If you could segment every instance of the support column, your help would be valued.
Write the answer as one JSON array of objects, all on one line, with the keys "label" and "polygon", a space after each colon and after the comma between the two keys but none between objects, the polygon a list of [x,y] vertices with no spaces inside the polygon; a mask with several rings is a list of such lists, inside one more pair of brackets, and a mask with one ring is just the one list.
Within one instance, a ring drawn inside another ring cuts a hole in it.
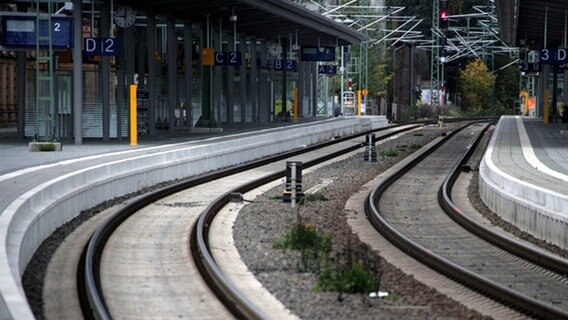
[{"label": "support column", "polygon": [[[234,94],[234,86],[235,66],[225,66],[226,70],[227,70],[226,74],[227,76],[226,80],[227,90],[227,97],[226,95],[227,101],[227,123],[230,124],[234,123],[234,119],[233,115],[234,111],[234,103],[235,99]],[[235,51],[235,41],[233,37],[228,37],[229,39],[227,48],[227,52]]]},{"label": "support column", "polygon": [[[184,52],[185,68],[184,72],[185,84],[185,128],[188,132],[192,128],[193,124],[192,96],[193,80],[192,68],[193,52],[193,44],[192,27],[191,23],[184,23],[184,38],[185,48]],[[183,118],[183,110],[181,110],[182,116]]]},{"label": "support column", "polygon": [[303,62],[298,60],[298,79],[297,83],[298,93],[298,103],[297,101],[298,108],[296,117],[298,118],[303,117],[303,103],[305,91],[306,70],[309,64],[310,63]]},{"label": "support column", "polygon": [[174,134],[176,122],[175,115],[175,110],[177,102],[177,36],[175,30],[175,20],[172,18],[168,18],[167,23],[167,70],[168,74],[167,78],[168,96],[168,128],[169,134]]},{"label": "support column", "polygon": [[270,109],[269,104],[271,100],[270,97],[272,85],[272,78],[270,78],[270,71],[266,69],[268,64],[267,59],[267,53],[266,42],[264,41],[260,44],[259,52],[261,64],[261,68],[258,75],[259,79],[258,84],[259,88],[258,95],[258,117],[260,123],[265,123],[269,121],[270,113]]},{"label": "support column", "polygon": [[156,71],[157,69],[155,56],[156,48],[156,17],[152,15],[147,15],[147,49],[148,71],[147,90],[148,88],[149,122],[149,135],[154,137],[156,130],[156,108],[157,104],[156,93]]},{"label": "support column", "polygon": [[246,40],[244,36],[241,36],[239,41],[240,41],[239,51],[241,52],[243,60],[240,67],[240,112],[241,124],[244,125],[246,124],[247,99],[247,77],[246,56],[245,51],[246,53]]},{"label": "support column", "polygon": [[[318,88],[317,84],[318,78],[318,68],[317,63],[313,62],[310,62],[310,74],[309,79],[311,79],[309,84],[311,97],[311,116],[316,117],[317,115],[318,106],[317,101],[318,91],[317,93]],[[326,100],[327,98],[327,91],[326,93]]]},{"label": "support column", "polygon": [[[82,90],[83,76],[82,53],[82,23],[74,23],[73,26],[73,60],[76,63],[73,63],[73,123],[74,143],[78,145],[82,144],[82,108],[83,94]],[[77,22],[82,21],[82,0],[73,0],[73,20]]]},{"label": "support column", "polygon": [[[102,99],[102,134],[103,142],[107,142],[110,141],[110,61],[109,56],[102,56],[101,67],[101,73],[100,73],[102,88],[101,87]],[[107,3],[103,3],[101,7],[100,30],[102,38],[110,38],[110,5]]]},{"label": "support column", "polygon": [[250,84],[251,92],[250,96],[251,100],[251,118],[252,123],[257,123],[259,119],[258,118],[258,80],[257,53],[256,39],[250,39],[250,57],[251,61],[250,76]]},{"label": "support column", "polygon": [[[130,128],[130,110],[129,106],[130,96],[130,85],[134,83],[134,64],[135,54],[134,50],[135,44],[135,27],[132,27],[124,29],[124,42],[126,45],[126,49],[124,55],[126,59],[126,83],[122,86],[127,98],[125,102],[125,106],[128,111],[127,117],[128,121],[128,128]],[[122,127],[119,122],[118,128],[119,136],[121,136]]]},{"label": "support column", "polygon": [[[222,89],[223,85],[223,66],[214,66],[213,95],[213,102],[215,113],[215,118],[220,122],[222,121],[221,110],[226,110],[227,108],[225,104],[227,103],[227,99],[222,99],[223,94],[224,94]],[[223,52],[223,46],[221,41],[222,33],[216,31],[213,36],[214,41],[214,48],[215,52]]]},{"label": "support column", "polygon": [[17,108],[17,134],[18,138],[25,139],[25,115],[26,93],[26,51],[18,51],[17,54]]}]

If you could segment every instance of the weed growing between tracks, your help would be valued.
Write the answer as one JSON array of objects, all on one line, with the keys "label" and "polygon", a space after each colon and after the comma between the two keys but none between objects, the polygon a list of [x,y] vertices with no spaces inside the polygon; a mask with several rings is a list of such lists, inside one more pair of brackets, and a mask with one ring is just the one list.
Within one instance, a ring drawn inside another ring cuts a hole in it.
[{"label": "weed growing between tracks", "polygon": [[297,221],[291,231],[285,234],[273,244],[273,248],[278,249],[289,249],[301,251],[301,258],[298,267],[298,272],[312,272],[318,276],[317,284],[315,289],[319,291],[334,291],[339,292],[340,297],[342,292],[353,293],[362,293],[366,294],[378,290],[379,277],[379,273],[375,265],[371,266],[360,260],[354,261],[350,245],[348,248],[349,252],[347,261],[341,262],[340,255],[332,258],[330,255],[332,247],[332,234],[323,232],[317,229],[314,224],[306,224],[302,223],[301,211],[302,205],[309,201],[326,201],[327,197],[323,193],[309,194],[300,201],[297,210]]},{"label": "weed growing between tracks", "polygon": [[[301,207],[301,223],[313,225],[320,233],[332,235],[332,249],[329,255],[329,265],[321,264],[317,272],[299,272],[299,262],[302,258],[300,251],[276,249],[273,244],[284,238],[298,223],[297,212],[287,203],[282,202],[283,184],[256,198],[254,203],[246,205],[239,213],[234,228],[235,243],[243,260],[261,283],[279,300],[297,316],[304,319],[398,319],[402,318],[423,319],[439,318],[460,319],[482,319],[483,317],[420,283],[411,276],[406,275],[382,258],[379,253],[360,241],[349,226],[344,208],[348,198],[359,190],[364,184],[389,168],[398,161],[415,151],[413,145],[425,145],[442,134],[442,129],[435,127],[427,127],[414,134],[407,134],[377,145],[377,151],[391,149],[398,152],[397,156],[380,159],[376,163],[364,162],[361,154],[331,164],[304,175],[302,182],[305,190],[326,180],[334,181],[320,191],[329,200],[325,201],[306,201]],[[373,299],[362,293],[348,293],[346,289],[332,288],[336,285],[339,271],[347,274],[344,286],[352,288],[364,287],[367,279],[371,278],[377,280],[374,290],[387,291],[389,296],[383,299]],[[325,291],[321,280],[329,280]]]}]

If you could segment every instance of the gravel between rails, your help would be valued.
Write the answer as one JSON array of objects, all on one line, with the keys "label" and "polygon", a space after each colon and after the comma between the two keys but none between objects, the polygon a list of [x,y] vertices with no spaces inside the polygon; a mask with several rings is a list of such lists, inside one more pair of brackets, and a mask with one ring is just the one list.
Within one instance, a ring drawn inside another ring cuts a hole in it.
[{"label": "gravel between rails", "polygon": [[280,199],[284,186],[277,187],[256,198],[254,202],[244,207],[240,212],[234,227],[235,243],[243,259],[249,268],[268,290],[294,313],[303,319],[429,319],[437,318],[452,319],[485,319],[482,315],[469,309],[404,274],[394,266],[388,263],[376,252],[371,250],[354,235],[346,220],[344,209],[347,199],[363,185],[414,151],[413,145],[424,145],[441,135],[442,129],[435,127],[426,127],[414,133],[406,134],[378,146],[378,154],[382,150],[397,150],[398,156],[381,159],[380,154],[376,163],[364,162],[361,154],[331,164],[303,176],[303,191],[330,178],[334,182],[320,191],[329,201],[310,201],[298,207],[302,223],[314,225],[317,230],[332,234],[333,249],[330,256],[333,262],[344,267],[350,261],[361,261],[380,281],[380,291],[389,292],[389,297],[382,299],[371,299],[365,294],[349,294],[334,292],[319,292],[315,290],[317,277],[314,273],[299,272],[300,254],[288,249],[274,249],[272,245],[297,223],[297,213],[289,203],[283,203]]}]

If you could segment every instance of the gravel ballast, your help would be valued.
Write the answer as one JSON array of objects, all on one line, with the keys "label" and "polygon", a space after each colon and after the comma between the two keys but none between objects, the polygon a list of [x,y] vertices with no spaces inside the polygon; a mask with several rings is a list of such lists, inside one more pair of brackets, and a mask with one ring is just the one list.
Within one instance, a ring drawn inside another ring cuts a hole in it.
[{"label": "gravel ballast", "polygon": [[[367,182],[422,146],[440,136],[443,130],[437,127],[427,127],[416,132],[403,135],[377,146],[378,162],[364,162],[362,153],[320,168],[313,172],[303,175],[303,191],[328,179],[334,180],[317,193],[326,201],[308,201],[297,207],[299,212],[280,199],[284,186],[277,187],[256,198],[254,202],[244,207],[239,214],[234,229],[235,243],[244,261],[262,284],[296,315],[304,319],[429,319],[437,318],[452,319],[483,319],[484,317],[404,274],[394,266],[387,262],[356,237],[347,223],[344,208],[347,199]],[[343,269],[355,262],[360,262],[380,283],[378,290],[390,293],[386,298],[369,298],[368,294],[352,294],[336,292],[323,292],[316,289],[317,280],[316,269],[309,273],[302,267],[300,253],[290,249],[274,249],[273,244],[289,233],[298,221],[299,215],[302,224],[313,225],[318,231],[332,235],[332,251],[328,260],[330,265]],[[396,156],[381,157],[381,151],[396,151]]]},{"label": "gravel ballast", "polygon": [[[375,163],[365,162],[361,153],[347,159],[332,163],[303,176],[303,190],[329,180],[334,181],[318,192],[328,201],[309,201],[298,208],[303,223],[312,225],[319,231],[332,234],[333,248],[330,259],[334,265],[345,266],[351,261],[363,261],[365,266],[380,282],[379,290],[390,293],[388,297],[379,299],[369,298],[367,294],[350,294],[335,292],[319,292],[315,290],[317,276],[312,272],[299,272],[301,259],[299,253],[288,249],[274,249],[273,244],[293,228],[297,221],[297,211],[281,200],[283,185],[260,196],[240,212],[234,228],[235,243],[243,259],[249,268],[268,290],[296,315],[304,319],[484,319],[482,315],[466,308],[460,304],[415,280],[384,260],[379,253],[370,249],[355,236],[345,220],[344,206],[348,198],[367,182],[416,150],[439,136],[446,130],[451,130],[453,125],[449,123],[446,129],[431,126],[387,141],[377,147],[379,161]],[[42,304],[42,293],[43,277],[51,256],[61,241],[79,225],[100,211],[126,201],[130,198],[166,185],[162,184],[123,198],[114,199],[84,212],[78,217],[60,228],[44,242],[28,265],[23,278],[23,284],[30,304],[37,319],[43,319]],[[474,177],[469,192],[470,198],[476,207],[505,229],[525,238],[521,232],[501,221],[482,204],[477,195],[477,177]],[[383,158],[380,153],[384,150],[395,150],[397,155]],[[565,257],[567,252],[548,247],[552,251]],[[542,246],[548,246],[534,239],[527,239]]]}]

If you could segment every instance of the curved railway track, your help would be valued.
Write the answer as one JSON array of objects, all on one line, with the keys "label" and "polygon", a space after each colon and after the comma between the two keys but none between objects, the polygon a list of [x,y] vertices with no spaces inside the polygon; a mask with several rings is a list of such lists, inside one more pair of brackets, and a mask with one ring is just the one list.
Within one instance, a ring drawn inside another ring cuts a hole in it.
[{"label": "curved railway track", "polygon": [[369,220],[383,236],[407,253],[428,266],[477,291],[526,314],[537,318],[558,319],[568,319],[568,261],[518,242],[510,237],[504,237],[494,233],[475,222],[453,203],[450,190],[461,168],[473,151],[487,126],[473,124],[468,128],[454,131],[428,152],[417,158],[373,189],[366,201],[365,208]]},{"label": "curved railway track", "polygon": [[[262,310],[249,301],[225,276],[216,263],[208,247],[208,228],[217,211],[228,202],[232,193],[241,193],[284,176],[284,160],[313,153],[304,159],[293,159],[303,161],[303,167],[306,168],[355,150],[361,147],[363,134],[341,138],[330,142],[273,157],[234,168],[206,175],[170,186],[151,193],[134,201],[110,217],[93,235],[84,251],[84,266],[79,268],[78,282],[85,285],[78,290],[85,318],[112,319],[112,314],[105,293],[109,286],[127,275],[125,271],[117,271],[114,278],[110,280],[102,280],[101,275],[113,271],[112,265],[102,271],[102,261],[109,247],[112,251],[123,246],[127,250],[119,251],[117,256],[122,257],[139,244],[112,240],[126,222],[139,215],[150,205],[162,205],[163,215],[168,215],[168,209],[163,207],[168,205],[194,207],[185,210],[199,212],[194,218],[180,220],[186,223],[180,232],[175,226],[180,224],[179,216],[170,221],[163,229],[152,231],[152,223],[147,220],[136,227],[123,227],[130,232],[136,232],[132,239],[143,239],[153,237],[155,233],[166,233],[171,232],[183,238],[183,228],[188,230],[192,224],[190,251],[205,280],[225,306],[237,318],[267,318]],[[376,132],[378,141],[418,127],[424,123],[418,123],[382,129]],[[199,187],[223,179],[240,180],[232,183],[224,180],[222,187],[212,188],[222,190],[208,198],[203,195],[207,192]],[[150,291],[155,295],[161,295],[151,284],[136,284],[132,278],[125,286],[139,285],[140,289],[131,291],[137,294],[144,291]],[[185,200],[175,200],[176,194],[193,190],[193,195],[186,194],[181,197]],[[118,307],[124,306],[124,301],[119,301],[113,304]],[[154,242],[150,241],[144,246],[155,246]],[[131,263],[119,259],[117,264]],[[143,274],[141,280],[145,275],[149,280],[154,275]],[[132,273],[137,273],[135,267],[130,266]],[[263,174],[251,174],[253,169]],[[168,281],[179,281],[185,277]],[[146,256],[144,259],[158,259]],[[166,197],[173,197],[166,201]]]}]

